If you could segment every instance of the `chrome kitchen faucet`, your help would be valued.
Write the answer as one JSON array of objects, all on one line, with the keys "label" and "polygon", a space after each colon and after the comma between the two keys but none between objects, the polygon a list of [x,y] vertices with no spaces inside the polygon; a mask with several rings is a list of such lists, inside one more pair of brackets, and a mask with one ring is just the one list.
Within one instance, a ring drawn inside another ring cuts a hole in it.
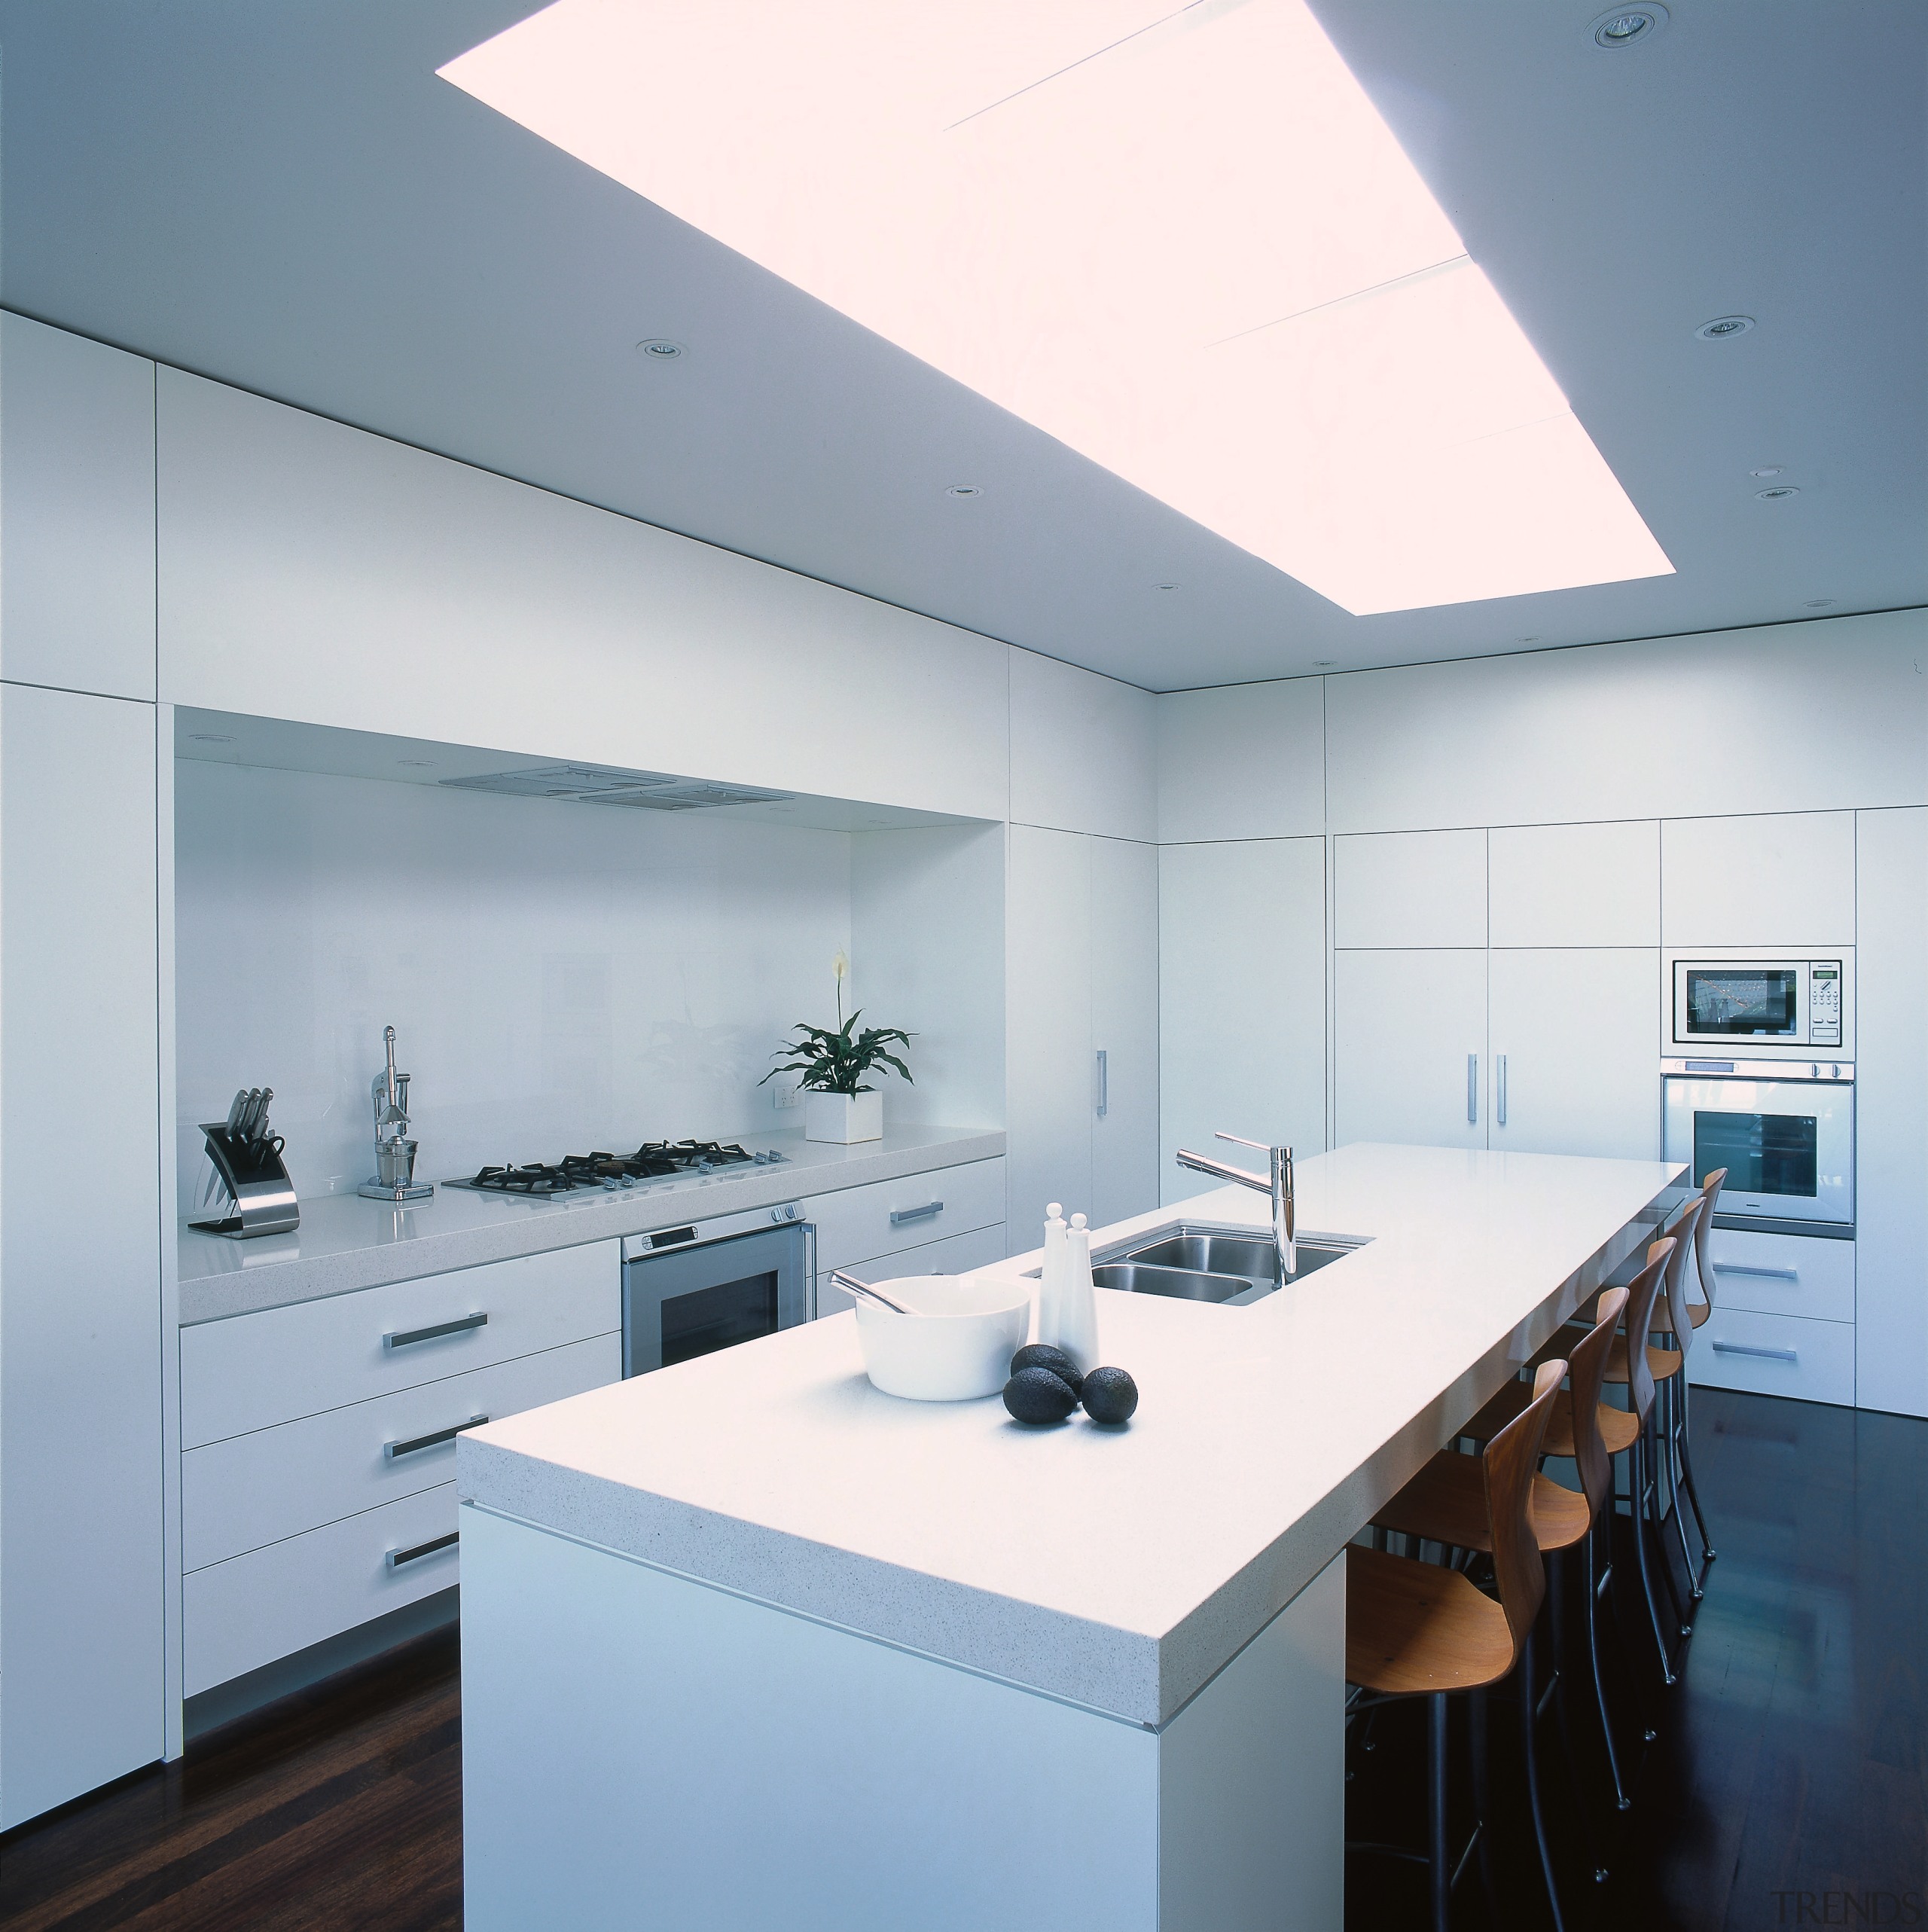
[{"label": "chrome kitchen faucet", "polygon": [[1176,1157],[1180,1167],[1268,1194],[1271,1200],[1273,1228],[1282,1282],[1296,1272],[1295,1214],[1292,1149],[1289,1146],[1270,1146],[1220,1131],[1214,1137],[1269,1152],[1269,1178],[1181,1148]]}]

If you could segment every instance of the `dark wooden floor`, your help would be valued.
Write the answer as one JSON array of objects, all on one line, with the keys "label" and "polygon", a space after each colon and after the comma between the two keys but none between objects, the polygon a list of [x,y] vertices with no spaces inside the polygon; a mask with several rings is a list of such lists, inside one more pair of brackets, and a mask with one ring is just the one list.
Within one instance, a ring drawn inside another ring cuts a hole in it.
[{"label": "dark wooden floor", "polygon": [[358,1932],[455,1932],[462,1924],[459,1650],[453,1628],[424,1637],[197,1744],[183,1764],[144,1772],[0,1839],[0,1925],[10,1932],[105,1932],[105,1927],[172,1932],[311,1932],[351,1927]]},{"label": "dark wooden floor", "polygon": [[[1555,1763],[1551,1781],[1569,1924],[1744,1932],[1787,1924],[1928,1923],[1928,1423],[1701,1390],[1695,1396],[1695,1457],[1719,1550],[1676,1689],[1652,1696],[1658,1735],[1641,1765],[1634,1811],[1615,1818],[1596,1783],[1589,1796],[1611,1832],[1607,1883],[1591,1882]],[[0,1925],[10,1932],[190,1927],[426,1932],[461,1924],[458,1646],[453,1632],[433,1634],[200,1744],[184,1766],[147,1772],[0,1839]],[[1353,1835],[1417,1838],[1417,1738],[1391,1714],[1348,1793]],[[1348,1922],[1363,1932],[1424,1922],[1414,1873],[1378,1861],[1354,1860],[1348,1876]],[[1538,1879],[1522,1833],[1498,1834],[1503,1932],[1543,1923]],[[1495,1711],[1496,1811],[1513,1799],[1503,1713]],[[1486,1923],[1477,1881],[1462,1887],[1460,1924]],[[1578,1743],[1590,1766],[1598,1745],[1583,1724]]]},{"label": "dark wooden floor", "polygon": [[[1717,1552],[1672,1691],[1649,1673],[1649,1706],[1658,1735],[1641,1763],[1632,1811],[1615,1816],[1597,1778],[1587,1793],[1611,1875],[1604,1885],[1591,1882],[1548,1722],[1545,1770],[1560,1854],[1563,1902],[1570,1927],[1668,1927],[1670,1932],[1742,1932],[1796,1924],[1928,1924],[1928,1422],[1703,1389],[1694,1393],[1695,1459]],[[1348,1786],[1349,1836],[1417,1843],[1423,1828],[1417,1711],[1384,1729]],[[1348,1924],[1361,1931],[1425,1922],[1420,1873],[1382,1860],[1353,1858],[1348,1869]],[[1516,1829],[1499,1832],[1498,1884],[1505,1932],[1547,1923],[1530,1839]],[[1494,1711],[1496,1806],[1502,1827],[1521,1814],[1512,1714]],[[1622,1599],[1628,1634],[1643,1671],[1654,1655],[1634,1590]],[[1476,1874],[1461,1885],[1456,1925],[1487,1924]],[[1597,1731],[1576,1726],[1584,1776],[1600,1763]]]}]

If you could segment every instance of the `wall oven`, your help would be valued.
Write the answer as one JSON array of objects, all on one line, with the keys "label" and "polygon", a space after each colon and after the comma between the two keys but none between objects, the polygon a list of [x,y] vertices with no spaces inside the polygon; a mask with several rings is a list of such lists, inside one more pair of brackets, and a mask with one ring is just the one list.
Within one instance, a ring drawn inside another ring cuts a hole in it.
[{"label": "wall oven", "polygon": [[794,1202],[626,1238],[623,1243],[622,1372],[625,1378],[661,1368],[809,1320],[813,1291],[815,1230]]},{"label": "wall oven", "polygon": [[1843,960],[1721,958],[1677,958],[1673,961],[1671,1038],[1676,1045],[1708,1044],[1732,1049],[1742,1042],[1839,1050],[1844,1045]]},{"label": "wall oven", "polygon": [[1663,1151],[1665,1159],[1689,1163],[1692,1184],[1698,1186],[1709,1171],[1725,1167],[1728,1173],[1716,1215],[1716,1225],[1852,1237],[1854,1218],[1854,1068],[1851,1063],[1690,1058],[1663,1061]]}]

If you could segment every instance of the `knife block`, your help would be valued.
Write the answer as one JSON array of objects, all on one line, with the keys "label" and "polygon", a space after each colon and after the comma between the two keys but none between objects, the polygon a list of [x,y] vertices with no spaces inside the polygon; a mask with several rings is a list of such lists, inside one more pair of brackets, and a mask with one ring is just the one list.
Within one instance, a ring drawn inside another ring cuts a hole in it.
[{"label": "knife block", "polygon": [[278,1152],[266,1142],[243,1143],[230,1136],[224,1123],[201,1125],[210,1161],[229,1198],[229,1211],[216,1217],[190,1220],[188,1225],[198,1231],[239,1239],[293,1232],[299,1225],[299,1213],[294,1185]]}]

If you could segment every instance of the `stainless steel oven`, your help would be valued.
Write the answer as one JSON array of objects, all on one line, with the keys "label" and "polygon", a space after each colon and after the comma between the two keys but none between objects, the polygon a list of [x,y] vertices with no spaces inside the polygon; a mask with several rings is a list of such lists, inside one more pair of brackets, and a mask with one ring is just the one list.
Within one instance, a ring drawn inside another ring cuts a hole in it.
[{"label": "stainless steel oven", "polygon": [[815,1231],[793,1202],[625,1238],[623,1245],[622,1353],[624,1377],[647,1372],[804,1322],[810,1318],[813,1286]]},{"label": "stainless steel oven", "polygon": [[1838,1052],[1844,1046],[1844,960],[1719,957],[1673,960],[1671,1041],[1681,1047],[1707,1044],[1733,1050],[1740,1044],[1817,1048]]},{"label": "stainless steel oven", "polygon": [[1716,1223],[1815,1234],[1852,1235],[1854,1217],[1854,1067],[1851,1062],[1691,1058],[1663,1061],[1663,1152],[1667,1160],[1687,1161],[1695,1186],[1713,1169],[1728,1170]]}]

